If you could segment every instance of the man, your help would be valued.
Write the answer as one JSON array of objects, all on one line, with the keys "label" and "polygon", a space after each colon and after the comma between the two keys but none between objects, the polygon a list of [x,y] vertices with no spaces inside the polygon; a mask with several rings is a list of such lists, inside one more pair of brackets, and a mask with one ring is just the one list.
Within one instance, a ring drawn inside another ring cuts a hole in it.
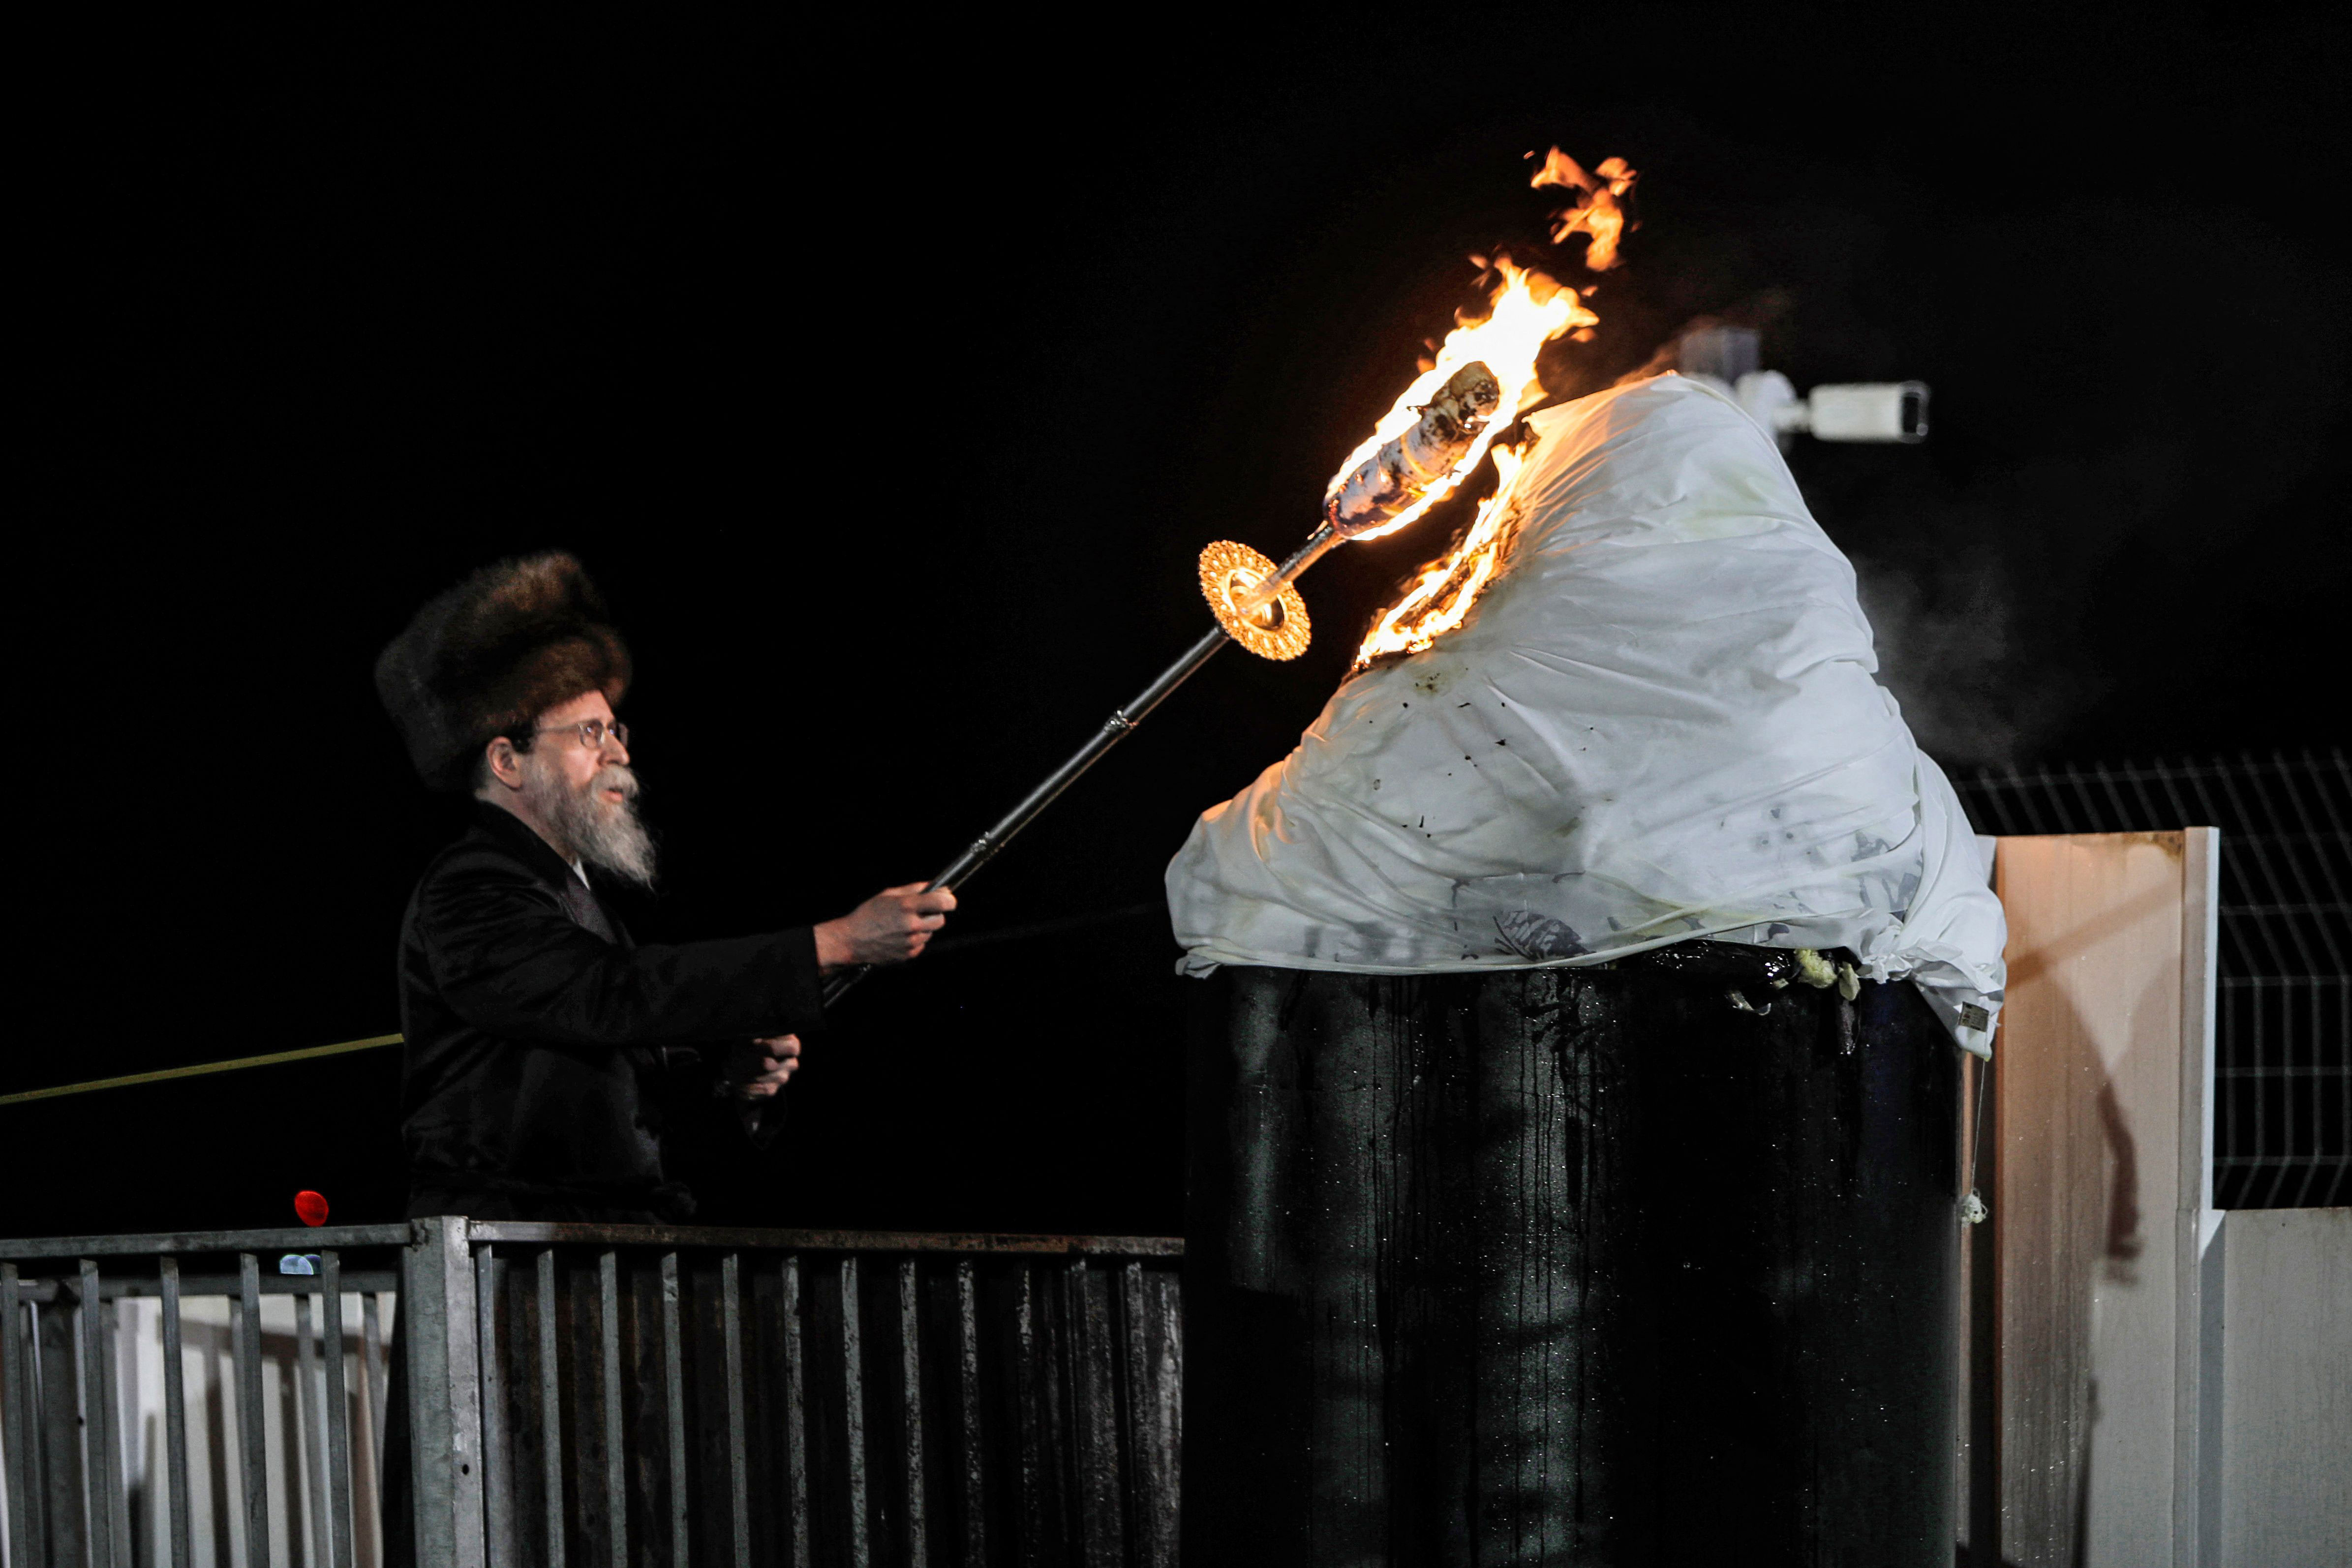
[{"label": "man", "polygon": [[411,1179],[410,1214],[541,1220],[678,1222],[692,1213],[691,1197],[663,1175],[664,1108],[700,1047],[724,1050],[720,1088],[738,1108],[703,1134],[727,1136],[726,1120],[758,1139],[772,1134],[781,1088],[800,1062],[801,1036],[821,1022],[823,977],[845,966],[898,963],[918,956],[956,904],[951,892],[889,887],[839,919],[736,939],[639,947],[595,894],[593,875],[650,886],[656,851],[635,811],[628,730],[614,713],[630,682],[630,657],[587,576],[572,556],[551,551],[485,568],[425,606],[378,660],[377,687],[428,787],[474,797],[473,827],[428,867],[405,913],[399,957],[405,1060],[402,1114]]}]

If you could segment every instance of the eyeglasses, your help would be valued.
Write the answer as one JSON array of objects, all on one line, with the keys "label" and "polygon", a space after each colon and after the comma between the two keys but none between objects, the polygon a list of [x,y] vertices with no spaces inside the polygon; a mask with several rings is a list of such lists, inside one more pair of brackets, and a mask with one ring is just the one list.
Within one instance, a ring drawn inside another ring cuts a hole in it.
[{"label": "eyeglasses", "polygon": [[534,735],[563,733],[575,734],[583,747],[593,751],[600,751],[608,737],[623,750],[628,749],[630,731],[625,723],[593,718],[573,724],[545,727],[534,730]]}]

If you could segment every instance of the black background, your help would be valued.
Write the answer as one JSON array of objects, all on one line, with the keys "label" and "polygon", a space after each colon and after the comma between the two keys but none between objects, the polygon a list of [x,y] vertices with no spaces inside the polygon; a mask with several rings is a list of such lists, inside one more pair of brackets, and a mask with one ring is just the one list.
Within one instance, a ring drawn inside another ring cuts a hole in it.
[{"label": "black background", "polygon": [[[1702,312],[1761,324],[1768,361],[1798,382],[1918,377],[1935,387],[1924,448],[1799,447],[1790,457],[1823,525],[1858,563],[1893,688],[1948,766],[2294,746],[2336,740],[2346,528],[2343,31],[2319,22],[2137,8],[2036,18],[1641,7],[1622,16],[1418,12],[1298,28],[1169,15],[944,25],[901,14],[735,33],[618,30],[572,17],[307,35],[280,25],[80,38],[26,51],[15,238],[26,392],[10,647],[20,876],[4,1092],[392,1031],[392,951],[405,890],[452,821],[415,789],[368,682],[373,653],[423,599],[486,559],[557,543],[588,561],[637,651],[636,758],[667,856],[664,894],[626,909],[643,936],[715,935],[823,917],[940,864],[1205,627],[1191,559],[1215,537],[1281,553],[1306,532],[1324,478],[1411,376],[1421,342],[1478,297],[1467,255],[1497,249],[1591,280],[1547,246],[1522,154],[1550,145],[1643,171],[1625,266],[1598,280],[1599,338],[1547,357],[1555,393],[1604,386]],[[1307,581],[1317,646],[1287,666],[1227,652],[971,889],[953,947],[861,989],[793,1086],[793,1134],[773,1158],[698,1165],[709,1218],[785,1224],[1166,1232],[1181,1228],[1179,1058],[1188,998],[1158,903],[1160,873],[1194,816],[1287,750],[1398,579],[1440,548],[1459,512],[1331,558]],[[0,1108],[0,1235],[289,1223],[297,1187],[325,1190],[341,1220],[398,1214],[394,1051]]]}]

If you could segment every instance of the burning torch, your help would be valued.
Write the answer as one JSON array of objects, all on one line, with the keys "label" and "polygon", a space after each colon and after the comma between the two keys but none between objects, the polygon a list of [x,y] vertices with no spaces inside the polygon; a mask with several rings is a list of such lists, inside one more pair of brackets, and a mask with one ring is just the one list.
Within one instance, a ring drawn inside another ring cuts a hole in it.
[{"label": "burning torch", "polygon": [[[1578,292],[1499,259],[1493,265],[1500,278],[1485,319],[1455,328],[1364,443],[1344,462],[1326,490],[1320,520],[1301,547],[1278,565],[1249,546],[1229,541],[1211,543],[1199,556],[1199,583],[1216,624],[1108,719],[1085,743],[929,881],[932,888],[955,889],[968,882],[1107,752],[1129,735],[1181,684],[1232,642],[1268,660],[1293,660],[1309,645],[1310,622],[1296,580],[1343,541],[1381,537],[1406,527],[1451,493],[1475,470],[1498,433],[1542,391],[1536,376],[1536,358],[1545,342],[1598,322]],[[1634,174],[1612,158],[1590,177],[1555,151],[1531,183],[1573,186],[1582,191],[1577,205],[1563,212],[1559,238],[1574,230],[1591,237],[1586,264],[1596,271],[1612,264],[1622,221],[1613,201],[1631,185]],[[835,1002],[866,974],[860,967],[842,972],[826,985],[824,1001]]]},{"label": "burning torch", "polygon": [[[932,888],[955,889],[970,880],[1084,773],[1230,642],[1273,661],[1295,659],[1309,646],[1310,621],[1295,580],[1339,543],[1402,527],[1454,487],[1483,455],[1504,399],[1503,383],[1486,362],[1475,359],[1453,371],[1424,403],[1403,405],[1413,417],[1409,425],[1343,470],[1328,490],[1322,518],[1303,545],[1279,565],[1245,544],[1217,540],[1199,557],[1199,581],[1216,622],[1202,638],[1106,720],[1074,753],[929,881]],[[829,1005],[868,972],[862,967],[843,972],[829,982],[824,994]]]}]

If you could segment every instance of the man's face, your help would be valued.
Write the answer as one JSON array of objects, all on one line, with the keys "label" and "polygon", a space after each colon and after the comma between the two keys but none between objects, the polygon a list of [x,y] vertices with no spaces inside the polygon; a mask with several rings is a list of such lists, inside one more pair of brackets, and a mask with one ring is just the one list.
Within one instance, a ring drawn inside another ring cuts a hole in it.
[{"label": "man's face", "polygon": [[[546,798],[533,802],[554,810],[589,796],[599,774],[615,763],[625,768],[630,760],[626,748],[609,732],[615,716],[604,693],[593,691],[539,715],[530,751],[521,755],[526,779],[525,794]],[[616,779],[607,779],[604,787],[594,789],[593,805],[604,811],[619,810],[632,793]],[[607,731],[600,747],[591,747],[582,744],[579,726],[589,720],[602,720]]]},{"label": "man's face", "polygon": [[[625,744],[612,732],[614,715],[603,693],[592,692],[539,715],[529,751],[509,754],[510,773],[499,772],[517,790],[516,805],[562,852],[649,887],[654,880],[656,856],[651,838],[635,815],[633,803],[638,789]],[[581,726],[596,721],[605,727],[596,746],[585,744]],[[493,746],[492,763],[499,769],[501,747]]]}]

